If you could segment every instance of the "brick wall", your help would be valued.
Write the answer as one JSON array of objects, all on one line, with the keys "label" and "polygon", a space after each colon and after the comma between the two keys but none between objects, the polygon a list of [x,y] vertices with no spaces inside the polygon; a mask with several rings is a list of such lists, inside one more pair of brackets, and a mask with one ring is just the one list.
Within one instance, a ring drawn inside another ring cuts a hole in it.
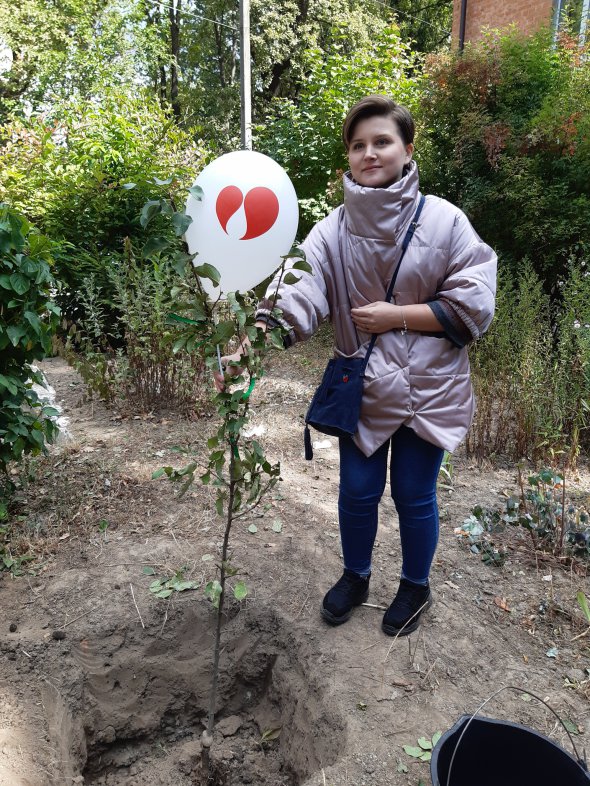
[{"label": "brick wall", "polygon": [[[544,24],[550,24],[553,17],[553,0],[467,0],[467,6],[465,32],[465,42],[474,41],[481,37],[481,32],[483,27],[502,28],[514,23],[525,33],[532,33]],[[460,22],[461,0],[454,0],[452,38],[454,44],[458,45]]]}]

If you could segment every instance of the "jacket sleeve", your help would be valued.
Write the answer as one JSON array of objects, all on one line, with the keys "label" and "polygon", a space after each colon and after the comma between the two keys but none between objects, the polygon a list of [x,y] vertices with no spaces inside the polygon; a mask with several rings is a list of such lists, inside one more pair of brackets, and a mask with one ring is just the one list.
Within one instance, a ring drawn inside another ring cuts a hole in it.
[{"label": "jacket sleeve", "polygon": [[445,277],[434,299],[428,304],[441,323],[450,339],[458,346],[463,346],[471,340],[477,340],[486,332],[493,318],[495,306],[497,259],[495,252],[481,240],[464,214],[459,211],[453,224],[449,252],[449,261]]},{"label": "jacket sleeve", "polygon": [[[329,260],[329,254],[325,236],[326,219],[314,227],[304,242],[300,246],[305,253],[305,258],[312,268],[312,273],[296,270],[292,272],[300,279],[294,284],[281,283],[278,289],[278,295],[275,299],[279,277],[277,273],[259,304],[256,315],[257,319],[268,322],[271,326],[278,323],[290,331],[285,346],[309,339],[316,331],[321,323],[330,318],[330,308],[328,303],[325,276]],[[281,315],[271,315],[275,301]],[[293,259],[287,262],[286,270],[290,269],[297,260]]]}]

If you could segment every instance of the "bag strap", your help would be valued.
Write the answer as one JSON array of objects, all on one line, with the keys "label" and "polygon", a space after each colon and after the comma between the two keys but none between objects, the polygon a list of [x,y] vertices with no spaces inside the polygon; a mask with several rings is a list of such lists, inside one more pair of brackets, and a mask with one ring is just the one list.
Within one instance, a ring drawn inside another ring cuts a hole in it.
[{"label": "bag strap", "polygon": [[[386,302],[390,301],[402,261],[413,236],[418,225],[419,220],[425,201],[425,196],[421,195],[420,200],[413,218],[405,235],[402,245],[402,251],[387,291],[385,301]],[[369,358],[379,334],[373,333],[365,356],[361,371],[361,375],[365,373]]]}]

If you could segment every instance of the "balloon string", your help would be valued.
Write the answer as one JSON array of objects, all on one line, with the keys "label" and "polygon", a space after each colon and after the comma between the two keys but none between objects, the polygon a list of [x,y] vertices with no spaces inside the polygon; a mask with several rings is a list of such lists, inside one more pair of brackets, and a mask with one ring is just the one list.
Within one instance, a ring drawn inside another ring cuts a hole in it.
[{"label": "balloon string", "polygon": [[219,370],[220,375],[223,376],[224,372],[222,364],[221,356],[220,347],[218,344],[216,348],[217,352],[217,355]]}]

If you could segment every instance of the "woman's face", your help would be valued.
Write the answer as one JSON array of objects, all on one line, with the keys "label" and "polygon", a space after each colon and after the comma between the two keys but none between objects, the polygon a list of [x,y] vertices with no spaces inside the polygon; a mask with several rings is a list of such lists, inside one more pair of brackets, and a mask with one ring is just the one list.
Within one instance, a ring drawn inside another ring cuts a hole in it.
[{"label": "woman's face", "polygon": [[351,174],[358,184],[369,187],[386,187],[401,179],[404,167],[411,159],[413,151],[413,144],[405,145],[399,131],[396,121],[390,116],[373,116],[360,120],[354,127],[348,150],[348,157]]}]

